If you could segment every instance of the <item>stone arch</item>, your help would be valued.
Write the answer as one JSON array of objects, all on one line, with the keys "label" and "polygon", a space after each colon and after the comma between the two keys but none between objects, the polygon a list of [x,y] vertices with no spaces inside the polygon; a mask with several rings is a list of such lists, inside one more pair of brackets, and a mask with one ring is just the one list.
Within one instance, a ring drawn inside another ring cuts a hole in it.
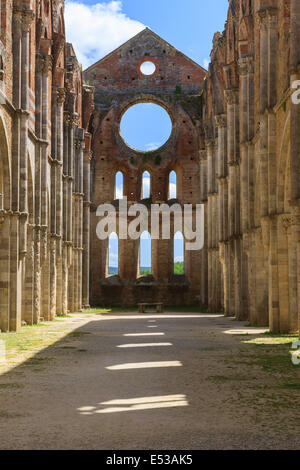
[{"label": "stone arch", "polygon": [[[117,200],[123,199],[126,194],[125,195],[124,186],[124,175],[123,171],[119,170],[114,173],[114,199]],[[121,188],[118,188],[118,179],[120,180]]]},{"label": "stone arch", "polygon": [[[150,198],[152,194],[153,184],[153,178],[154,174],[153,169],[148,165],[144,165],[140,172],[140,176],[138,180],[138,189],[139,199],[142,199],[141,200]],[[150,179],[149,184],[149,196],[145,196],[145,192],[147,192],[147,184],[145,181],[145,175],[147,180],[148,179]],[[148,173],[149,174],[149,178],[147,177]]]},{"label": "stone arch", "polygon": [[[175,170],[171,170],[168,174],[168,198],[169,200],[173,199],[177,199],[178,191],[178,176],[176,171]],[[173,186],[174,184],[174,188]]]},{"label": "stone arch", "polygon": [[116,195],[116,176],[118,173],[122,173],[123,177],[123,196],[127,196],[127,189],[128,171],[127,167],[121,163],[116,163],[113,167],[112,169],[110,181],[111,181],[111,200],[117,200]]}]

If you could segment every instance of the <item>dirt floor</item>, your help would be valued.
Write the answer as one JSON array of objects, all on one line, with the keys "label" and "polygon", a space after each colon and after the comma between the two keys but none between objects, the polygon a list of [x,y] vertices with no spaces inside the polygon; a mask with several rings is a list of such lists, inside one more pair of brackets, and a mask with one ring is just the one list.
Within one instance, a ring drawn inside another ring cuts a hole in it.
[{"label": "dirt floor", "polygon": [[196,313],[172,313],[139,315],[135,313],[99,313],[93,312],[76,314],[34,327],[23,327],[20,333],[0,334],[6,345],[6,362],[0,363],[0,449],[154,449],[158,450],[235,449],[300,449],[300,366],[293,365],[291,359],[291,343],[298,338],[290,336],[273,336],[263,329],[256,329],[222,316]]}]

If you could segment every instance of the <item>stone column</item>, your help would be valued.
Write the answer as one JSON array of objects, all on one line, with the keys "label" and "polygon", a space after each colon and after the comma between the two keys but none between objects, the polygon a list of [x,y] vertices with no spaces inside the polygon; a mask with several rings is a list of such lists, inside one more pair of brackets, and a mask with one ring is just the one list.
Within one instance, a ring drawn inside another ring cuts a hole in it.
[{"label": "stone column", "polygon": [[90,200],[91,196],[90,191],[90,164],[92,155],[89,149],[85,148],[83,156],[83,191],[84,195],[83,208],[83,248],[82,271],[82,298],[83,308],[87,309],[90,305],[89,300],[89,290],[90,268],[90,204],[91,204]]},{"label": "stone column", "polygon": [[[297,302],[299,306],[300,304],[300,262],[299,264],[300,256],[300,205],[298,201],[295,205],[294,203],[293,211],[293,215],[291,220],[292,226],[291,230],[292,236],[293,241],[297,248]],[[298,308],[298,331],[300,331],[300,313]],[[293,295],[295,295],[295,292],[293,292]]]},{"label": "stone column", "polygon": [[215,116],[215,123],[217,127],[218,131],[218,152],[217,175],[219,178],[223,178],[227,176],[227,130],[226,132],[227,124],[227,119],[225,114]]},{"label": "stone column", "polygon": [[[290,170],[291,186],[291,200],[300,200],[300,160],[299,156],[300,148],[300,134],[299,130],[300,114],[300,104],[297,104],[295,100],[291,99],[291,114],[290,121],[291,125],[290,136],[290,143],[291,147],[290,154],[291,166]],[[291,24],[290,29],[290,79],[291,87],[296,86],[296,81],[300,81],[300,2],[297,0],[291,0],[290,11]]]},{"label": "stone column", "polygon": [[10,296],[9,298],[10,290],[10,217],[11,213],[1,208],[0,215],[0,262],[1,266],[0,279],[0,331],[9,331],[10,327]]},{"label": "stone column", "polygon": [[56,246],[56,314],[61,315],[63,311],[62,302],[62,251],[63,221],[63,168],[62,170],[63,162],[63,105],[65,101],[65,88],[56,88],[56,105],[55,109],[56,113],[56,135],[55,144],[57,165],[56,166],[56,186],[57,190],[56,195],[56,239],[57,237]]},{"label": "stone column", "polygon": [[51,320],[50,303],[50,248],[52,248],[51,252],[53,262],[53,240],[49,237],[48,236],[50,229],[48,221],[50,207],[49,206],[50,202],[48,199],[48,161],[49,135],[48,131],[49,109],[49,75],[52,69],[52,59],[50,55],[45,55],[43,58],[42,81],[42,89],[41,136],[43,141],[41,147],[41,264],[42,268],[41,285],[41,315],[46,320]]}]

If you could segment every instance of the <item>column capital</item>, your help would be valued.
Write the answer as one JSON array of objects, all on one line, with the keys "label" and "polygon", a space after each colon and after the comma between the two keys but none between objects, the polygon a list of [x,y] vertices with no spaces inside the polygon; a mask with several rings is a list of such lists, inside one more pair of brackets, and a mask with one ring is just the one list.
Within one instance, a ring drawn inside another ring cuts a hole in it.
[{"label": "column capital", "polygon": [[241,57],[238,62],[238,69],[239,75],[244,76],[250,73],[253,73],[254,71],[254,65],[253,56],[247,56],[245,57]]},{"label": "column capital", "polygon": [[297,223],[296,220],[296,218],[291,214],[284,214],[280,216],[280,220],[283,227],[286,231],[290,229],[291,227]]},{"label": "column capital", "polygon": [[13,21],[17,23],[19,28],[21,28],[23,32],[29,32],[30,27],[35,15],[34,11],[30,9],[21,8],[17,6],[16,5],[13,9]]},{"label": "column capital", "polygon": [[27,10],[27,9],[23,11],[22,18],[22,28],[24,32],[29,32],[29,30],[30,28],[34,18],[35,18],[35,14],[33,10]]},{"label": "column capital", "polygon": [[49,55],[45,55],[39,52],[37,52],[36,55],[36,68],[37,72],[42,73],[47,73],[52,70],[52,57]]},{"label": "column capital", "polygon": [[256,15],[258,20],[260,23],[261,24],[266,24],[271,21],[277,21],[278,9],[275,7],[270,6],[266,6],[266,7],[261,8],[258,10]]},{"label": "column capital", "polygon": [[209,149],[213,149],[216,145],[215,139],[207,139],[206,142],[206,147]]},{"label": "column capital", "polygon": [[215,123],[217,127],[221,127],[222,128],[226,127],[227,123],[227,118],[226,114],[220,114],[215,116]]},{"label": "column capital", "polygon": [[199,157],[201,161],[206,161],[207,159],[207,157],[206,150],[200,150],[199,153]]},{"label": "column capital", "polygon": [[48,72],[52,70],[52,65],[53,61],[51,55],[45,55],[44,57],[43,68],[43,72],[47,74],[48,74]]},{"label": "column capital", "polygon": [[237,88],[230,88],[232,89],[228,89],[224,90],[224,93],[225,99],[229,105],[239,104],[238,103],[239,93],[239,89]]},{"label": "column capital", "polygon": [[56,91],[56,98],[57,104],[61,105],[65,102],[66,96],[66,91],[64,87],[58,87]]},{"label": "column capital", "polygon": [[72,127],[75,127],[79,125],[79,114],[77,113],[73,113],[70,117],[70,122]]}]

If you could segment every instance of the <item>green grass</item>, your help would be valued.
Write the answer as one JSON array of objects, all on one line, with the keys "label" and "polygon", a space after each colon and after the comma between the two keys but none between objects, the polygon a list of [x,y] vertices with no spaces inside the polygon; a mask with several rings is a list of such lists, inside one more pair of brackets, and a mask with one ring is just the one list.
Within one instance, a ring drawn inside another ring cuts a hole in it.
[{"label": "green grass", "polygon": [[151,269],[144,268],[140,268],[140,275],[150,275],[152,274]]},{"label": "green grass", "polygon": [[[123,313],[130,313],[134,312],[134,313],[138,311],[137,306],[127,307],[115,306],[117,307],[95,307],[75,314],[102,314]],[[200,313],[207,313],[207,309],[199,306],[164,306],[164,312],[171,312]]]},{"label": "green grass", "polygon": [[300,390],[300,383],[287,383],[283,385],[283,388],[286,388],[294,390]]},{"label": "green grass", "polygon": [[24,385],[23,384],[15,383],[0,383],[0,390],[9,389],[20,389],[24,387]]},{"label": "green grass", "polygon": [[69,334],[69,337],[78,338],[82,337],[86,335],[90,335],[91,333],[83,331],[74,331]]}]

